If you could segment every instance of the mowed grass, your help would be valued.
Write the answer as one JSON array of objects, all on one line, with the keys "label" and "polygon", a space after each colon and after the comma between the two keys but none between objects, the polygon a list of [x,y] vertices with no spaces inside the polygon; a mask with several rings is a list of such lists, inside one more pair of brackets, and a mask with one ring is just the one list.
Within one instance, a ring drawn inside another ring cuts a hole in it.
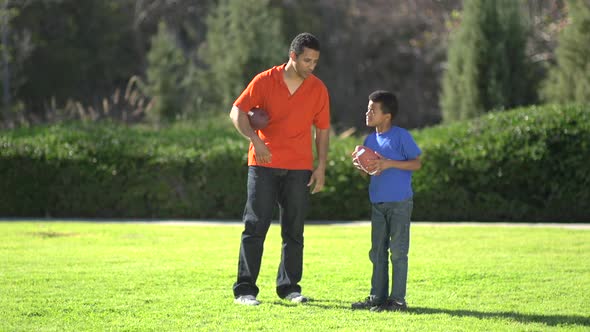
[{"label": "mowed grass", "polygon": [[350,309],[351,302],[363,299],[369,292],[371,266],[368,258],[370,226],[366,225],[306,225],[303,291],[312,300],[304,305],[295,305],[277,298],[274,287],[280,252],[280,226],[273,223],[267,238],[259,284],[261,305],[256,307],[234,305],[231,287],[235,279],[241,225],[184,225],[47,222],[0,222],[0,331],[184,331],[191,330],[220,331],[392,331],[396,330],[419,331],[590,331],[590,231],[539,227],[456,226],[452,227],[414,224],[411,231],[410,266],[407,298],[410,309],[408,313],[356,311]]}]

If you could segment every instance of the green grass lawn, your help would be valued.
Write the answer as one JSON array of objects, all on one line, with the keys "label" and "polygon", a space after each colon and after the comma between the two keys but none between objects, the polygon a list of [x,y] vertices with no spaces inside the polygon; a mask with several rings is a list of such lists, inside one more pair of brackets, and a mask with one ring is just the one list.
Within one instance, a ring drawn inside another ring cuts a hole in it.
[{"label": "green grass lawn", "polygon": [[513,331],[590,330],[590,231],[535,227],[442,227],[416,224],[412,227],[407,298],[410,309],[407,313],[350,311],[350,303],[368,296],[371,266],[368,258],[370,226],[352,225],[310,225],[306,227],[303,291],[311,300],[305,305],[295,305],[276,298],[274,287],[280,247],[279,225],[273,225],[269,231],[259,281],[261,306],[247,307],[233,304],[231,287],[235,279],[241,225],[179,225],[40,222],[0,222],[0,331],[101,331],[105,330],[162,331],[200,330],[211,331],[265,330],[270,331],[397,331]]}]

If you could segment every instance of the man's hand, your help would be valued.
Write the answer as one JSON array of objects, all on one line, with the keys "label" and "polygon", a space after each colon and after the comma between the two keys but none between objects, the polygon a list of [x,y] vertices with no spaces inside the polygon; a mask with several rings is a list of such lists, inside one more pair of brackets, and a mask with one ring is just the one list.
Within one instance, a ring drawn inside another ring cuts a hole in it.
[{"label": "man's hand", "polygon": [[272,160],[272,155],[270,151],[263,141],[260,139],[254,139],[252,142],[254,149],[254,154],[257,164],[263,164],[270,163]]},{"label": "man's hand", "polygon": [[312,174],[309,183],[306,185],[310,188],[315,181],[315,185],[313,188],[311,193],[314,194],[321,191],[323,189],[325,181],[325,169],[319,167],[314,170]]}]

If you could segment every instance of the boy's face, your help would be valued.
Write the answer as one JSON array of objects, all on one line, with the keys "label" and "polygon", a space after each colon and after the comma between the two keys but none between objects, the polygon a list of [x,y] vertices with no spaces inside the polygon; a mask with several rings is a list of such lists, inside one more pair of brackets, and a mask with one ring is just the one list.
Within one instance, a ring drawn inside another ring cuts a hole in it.
[{"label": "boy's face", "polygon": [[366,125],[369,127],[377,127],[381,126],[387,122],[391,122],[391,114],[388,113],[386,114],[383,113],[381,107],[381,103],[374,103],[373,101],[369,100],[368,106],[366,114]]}]

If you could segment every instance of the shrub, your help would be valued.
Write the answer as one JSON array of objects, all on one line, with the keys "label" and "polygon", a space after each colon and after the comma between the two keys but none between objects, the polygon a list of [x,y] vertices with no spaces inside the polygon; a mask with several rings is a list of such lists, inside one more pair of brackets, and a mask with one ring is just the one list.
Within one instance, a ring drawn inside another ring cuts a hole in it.
[{"label": "shrub", "polygon": [[[110,123],[65,123],[57,125],[2,131],[0,137],[0,215],[14,217],[42,217],[191,218],[240,219],[245,199],[247,141],[240,137],[225,118],[179,125],[158,131],[141,127],[128,128]],[[473,120],[414,131],[414,136],[423,151],[423,168],[414,174],[414,220],[590,221],[587,203],[590,199],[590,114],[588,107],[571,105],[522,108],[507,112],[494,112]],[[368,179],[352,167],[349,155],[355,145],[363,141],[361,137],[332,138],[325,190],[312,198],[312,209],[309,219],[350,220],[369,218]]]},{"label": "shrub", "polygon": [[244,194],[241,186],[227,184],[232,181],[245,183],[245,175],[241,171],[246,160],[243,152],[246,148],[245,141],[238,139],[236,134],[227,132],[211,138],[210,133],[221,129],[208,126],[194,129],[186,127],[159,131],[138,127],[129,129],[115,124],[70,123],[10,131],[0,136],[0,171],[4,172],[0,184],[0,214],[6,216],[102,217],[148,218],[155,217],[196,218],[218,218],[239,215],[236,201],[241,201]]},{"label": "shrub", "polygon": [[416,208],[414,216],[422,220],[513,220],[546,221],[590,220],[590,214],[585,207],[590,199],[590,167],[587,161],[590,154],[590,115],[586,106],[546,106],[519,109],[504,113],[491,113],[475,120],[421,131],[416,134],[416,139],[423,144],[424,152],[424,167],[415,174],[414,181]]}]

